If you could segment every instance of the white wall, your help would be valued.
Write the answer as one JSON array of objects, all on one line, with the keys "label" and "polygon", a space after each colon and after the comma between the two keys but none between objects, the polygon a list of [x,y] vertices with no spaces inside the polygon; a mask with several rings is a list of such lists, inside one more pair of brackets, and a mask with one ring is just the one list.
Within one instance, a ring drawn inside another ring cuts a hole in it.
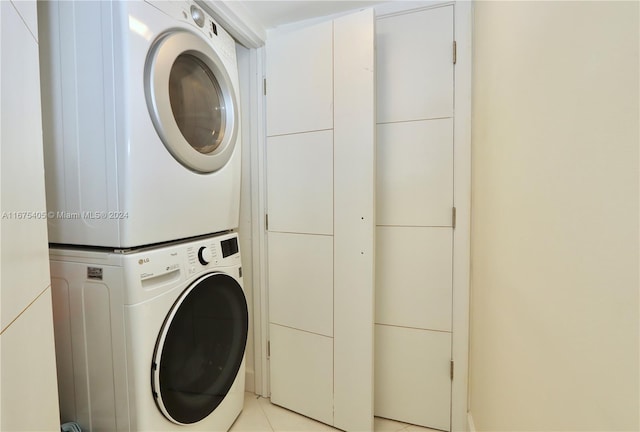
[{"label": "white wall", "polygon": [[0,265],[0,350],[1,354],[0,393],[1,430],[5,432],[18,431],[54,431],[59,429],[58,403],[48,258],[48,252],[44,189],[44,178],[40,100],[36,1],[7,2],[3,0],[0,4],[0,152],[1,216]]},{"label": "white wall", "polygon": [[639,194],[639,2],[478,2],[475,7],[472,172],[472,301],[470,375],[471,411],[477,430],[535,431],[540,430],[639,430],[639,420]]}]

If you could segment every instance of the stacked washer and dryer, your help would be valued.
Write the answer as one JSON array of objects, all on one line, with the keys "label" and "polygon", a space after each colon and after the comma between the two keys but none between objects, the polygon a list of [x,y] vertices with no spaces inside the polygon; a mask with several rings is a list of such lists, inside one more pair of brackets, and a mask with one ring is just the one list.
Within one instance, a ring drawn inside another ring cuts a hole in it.
[{"label": "stacked washer and dryer", "polygon": [[84,431],[227,431],[242,410],[244,391],[244,355],[248,329],[248,318],[237,233],[240,196],[240,141],[238,75],[234,40],[193,1],[146,1],[59,1],[39,2],[43,119],[50,254],[61,421],[76,421]]}]

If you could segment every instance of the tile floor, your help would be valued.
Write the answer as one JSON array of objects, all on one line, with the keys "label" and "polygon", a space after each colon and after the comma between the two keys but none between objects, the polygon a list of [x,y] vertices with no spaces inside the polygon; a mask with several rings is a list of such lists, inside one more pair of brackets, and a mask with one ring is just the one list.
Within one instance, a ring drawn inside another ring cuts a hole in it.
[{"label": "tile floor", "polygon": [[[244,409],[230,430],[230,432],[309,432],[340,431],[327,425],[310,419],[306,417],[272,404],[269,399],[260,397],[248,392],[245,395]],[[437,432],[430,429],[375,417],[374,427],[376,432]]]}]

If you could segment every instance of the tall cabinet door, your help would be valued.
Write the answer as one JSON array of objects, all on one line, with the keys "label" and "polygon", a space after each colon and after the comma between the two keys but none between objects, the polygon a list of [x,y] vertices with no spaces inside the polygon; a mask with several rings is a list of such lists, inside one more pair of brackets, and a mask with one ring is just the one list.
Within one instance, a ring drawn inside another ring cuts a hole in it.
[{"label": "tall cabinet door", "polygon": [[377,97],[377,237],[375,339],[375,415],[442,430],[450,430],[451,396],[452,291],[453,258],[453,139],[454,121],[453,4],[379,17],[377,21]]},{"label": "tall cabinet door", "polygon": [[38,20],[36,1],[0,1],[0,214],[0,274],[0,431],[53,431],[59,429],[58,399],[51,295],[49,271],[42,134]]},{"label": "tall cabinet door", "polygon": [[268,234],[268,278],[271,402],[344,430],[373,430],[373,347],[375,148],[374,14],[370,9],[337,19],[292,30],[279,30],[269,33],[267,43],[267,135],[266,150]]}]

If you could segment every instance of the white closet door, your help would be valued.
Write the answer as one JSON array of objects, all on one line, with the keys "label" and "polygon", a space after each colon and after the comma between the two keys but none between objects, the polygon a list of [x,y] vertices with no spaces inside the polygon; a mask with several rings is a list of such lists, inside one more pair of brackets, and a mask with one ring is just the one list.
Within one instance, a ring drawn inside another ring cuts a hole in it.
[{"label": "white closet door", "polygon": [[377,68],[378,86],[377,122],[380,123],[453,117],[453,108],[453,6],[446,6],[378,19],[376,31],[378,46]]},{"label": "white closet door", "polygon": [[278,325],[272,323],[269,330],[270,334],[271,355],[270,359],[271,377],[271,402],[328,424],[333,424],[333,338]]},{"label": "white closet door", "polygon": [[[267,244],[269,306],[270,386],[272,402],[325,423],[333,424],[333,148],[333,23],[327,22],[294,31],[269,33],[266,50],[267,120],[267,144],[266,148],[268,233]],[[320,305],[306,304],[311,299],[319,301]],[[302,297],[304,304],[292,304]],[[319,305],[311,314],[305,312]]]},{"label": "white closet door", "polygon": [[418,425],[428,424],[431,429],[450,430],[450,406],[451,390],[449,354],[451,343],[451,332],[430,332],[417,329],[376,325],[376,368],[382,369],[386,373],[376,375],[375,385],[376,389],[375,411],[377,416],[392,418]]},{"label": "white closet door", "polygon": [[378,165],[377,186],[377,224],[391,226],[451,226],[452,217],[451,212],[453,200],[453,118],[377,124]]},{"label": "white closet door", "polygon": [[333,235],[333,130],[315,132],[298,133],[276,136],[267,138],[267,192],[269,223],[270,230],[282,232]]},{"label": "white closet door", "polygon": [[333,23],[329,21],[291,31],[272,31],[267,36],[267,55],[266,72],[268,81],[267,96],[267,135],[272,136],[329,129],[333,128]]},{"label": "white closet door", "polygon": [[43,152],[40,103],[40,88],[38,43],[32,34],[34,27],[25,25],[25,17],[30,22],[36,8],[36,2],[20,2],[20,10],[24,15],[18,14],[14,2],[1,2],[0,27],[0,52],[2,59],[0,66],[0,138],[2,145],[0,152],[1,197],[0,210],[3,216],[0,222],[2,232],[0,254],[2,262],[2,278],[0,310],[0,330],[4,331],[49,284],[47,225],[44,186]]},{"label": "white closet door", "polygon": [[452,321],[452,230],[447,228],[411,227],[377,227],[376,281],[379,293],[376,298],[376,323],[413,328],[450,332]]},{"label": "white closet door", "polygon": [[273,232],[269,232],[269,244],[270,258],[268,264],[270,288],[269,292],[270,304],[269,314],[271,323],[329,337],[333,337],[333,307],[334,303],[333,290],[328,288],[333,287],[333,236],[310,235]]},{"label": "white closet door", "polygon": [[267,129],[266,164],[268,229],[267,242],[269,309],[271,402],[347,431],[373,430],[374,248],[375,224],[375,98],[374,17],[372,9],[303,28],[272,31],[267,37]]},{"label": "white closet door", "polygon": [[377,161],[376,318],[375,415],[442,430],[450,430],[451,394],[451,375],[453,240],[452,212],[454,202],[453,93],[454,68],[453,59],[453,5],[432,8],[379,17],[377,23],[378,58],[377,107],[378,157]]},{"label": "white closet door", "polygon": [[340,18],[334,21],[334,115],[335,135],[334,146],[334,287],[335,291],[334,312],[334,349],[335,353],[334,372],[334,426],[351,431],[373,431],[374,299],[375,231],[375,102],[374,15],[372,9]]},{"label": "white closet door", "polygon": [[45,204],[39,64],[39,51],[36,1],[1,1],[0,6],[0,212],[0,265],[1,269],[0,292],[0,431],[50,431],[59,430],[58,390],[56,376],[56,366],[48,254],[46,208]]}]

